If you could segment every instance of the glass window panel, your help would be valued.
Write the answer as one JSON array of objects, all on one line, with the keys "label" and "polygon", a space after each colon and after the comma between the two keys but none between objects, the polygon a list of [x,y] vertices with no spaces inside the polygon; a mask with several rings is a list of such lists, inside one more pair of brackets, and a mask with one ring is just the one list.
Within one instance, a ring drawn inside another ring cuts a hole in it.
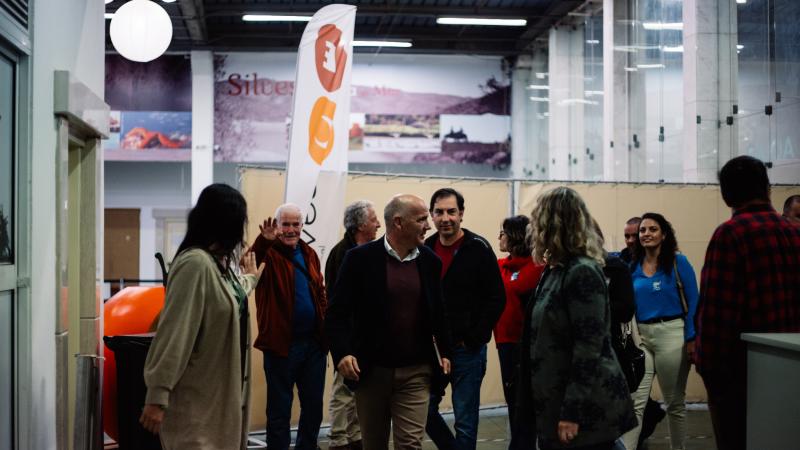
[{"label": "glass window panel", "polygon": [[14,219],[13,215],[14,209],[14,127],[14,102],[15,98],[14,75],[15,64],[0,54],[0,264],[12,262],[14,239]]},{"label": "glass window panel", "polygon": [[13,295],[13,291],[0,291],[0,448],[13,449],[13,388],[14,358]]},{"label": "glass window panel", "polygon": [[776,97],[774,118],[776,127],[775,148],[775,164],[800,159],[800,99],[800,3],[796,0],[773,0],[774,10],[775,58],[774,65],[776,95],[780,94],[780,103]]},{"label": "glass window panel", "polygon": [[764,107],[773,103],[770,92],[770,68],[768,27],[769,5],[767,1],[749,1],[745,3],[737,3],[738,37],[737,51],[738,55],[738,84],[739,106],[738,116],[739,134],[739,154],[747,154],[766,161],[771,161],[770,152],[770,116],[765,116]]},{"label": "glass window panel", "polygon": [[603,177],[603,103],[604,99],[603,84],[603,22],[602,15],[589,16],[585,22],[584,69],[584,133],[585,154],[580,156],[580,160],[587,166],[583,176],[587,180],[601,181]]}]

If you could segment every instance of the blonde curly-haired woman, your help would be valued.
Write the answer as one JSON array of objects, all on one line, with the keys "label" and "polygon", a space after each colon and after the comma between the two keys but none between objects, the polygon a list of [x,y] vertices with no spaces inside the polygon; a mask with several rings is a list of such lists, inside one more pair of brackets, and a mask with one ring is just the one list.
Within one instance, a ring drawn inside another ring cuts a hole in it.
[{"label": "blonde curly-haired woman", "polygon": [[[619,436],[637,425],[627,384],[611,347],[609,302],[605,278],[601,269],[604,255],[599,237],[593,227],[593,220],[580,196],[572,189],[559,187],[540,195],[531,217],[531,234],[534,261],[546,264],[544,274],[526,311],[522,345],[521,384],[528,389],[520,400],[532,405],[539,445],[542,450],[566,447],[576,449],[611,450]],[[532,420],[528,415],[517,420]]]}]

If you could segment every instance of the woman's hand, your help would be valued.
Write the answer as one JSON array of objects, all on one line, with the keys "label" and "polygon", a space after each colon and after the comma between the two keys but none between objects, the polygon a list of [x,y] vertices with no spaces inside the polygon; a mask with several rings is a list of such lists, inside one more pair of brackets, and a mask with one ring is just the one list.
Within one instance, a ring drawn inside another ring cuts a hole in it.
[{"label": "woman's hand", "polygon": [[161,405],[147,404],[144,407],[141,415],[139,421],[143,428],[154,434],[158,434],[164,417],[164,411]]},{"label": "woman's hand", "polygon": [[341,359],[337,366],[337,369],[341,375],[348,379],[358,381],[360,374],[360,369],[357,362],[355,356],[351,355],[347,355]]},{"label": "woman's hand", "polygon": [[688,360],[690,365],[695,363],[695,341],[693,340],[691,341],[686,342],[686,349]]},{"label": "woman's hand", "polygon": [[577,423],[566,421],[559,421],[558,426],[558,436],[561,443],[565,445],[569,444],[578,434],[579,425]]},{"label": "woman's hand", "polygon": [[279,229],[277,220],[270,217],[267,218],[259,227],[261,234],[265,239],[271,241],[277,239],[282,234]]},{"label": "woman's hand", "polygon": [[255,275],[257,280],[259,279],[265,267],[265,263],[263,262],[257,266],[256,261],[255,253],[251,250],[245,253],[242,257],[240,263],[241,270],[243,274],[248,275]]}]

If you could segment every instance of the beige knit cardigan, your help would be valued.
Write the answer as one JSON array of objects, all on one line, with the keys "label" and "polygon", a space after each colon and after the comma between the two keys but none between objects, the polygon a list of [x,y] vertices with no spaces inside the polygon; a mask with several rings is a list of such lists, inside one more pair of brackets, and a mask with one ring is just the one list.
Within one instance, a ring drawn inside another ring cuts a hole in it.
[{"label": "beige knit cardigan", "polygon": [[[231,450],[246,449],[249,413],[249,380],[241,374],[241,358],[245,358],[245,374],[249,374],[249,345],[244,355],[241,354],[239,309],[233,290],[223,277],[211,255],[200,249],[190,249],[180,254],[173,263],[169,274],[165,305],[160,317],[156,334],[146,360],[144,376],[147,387],[146,404],[162,405],[166,410],[160,434],[163,449]],[[245,292],[250,293],[257,282],[255,275],[245,275],[239,278]],[[249,320],[244,320],[248,325],[246,342],[250,342]]]}]

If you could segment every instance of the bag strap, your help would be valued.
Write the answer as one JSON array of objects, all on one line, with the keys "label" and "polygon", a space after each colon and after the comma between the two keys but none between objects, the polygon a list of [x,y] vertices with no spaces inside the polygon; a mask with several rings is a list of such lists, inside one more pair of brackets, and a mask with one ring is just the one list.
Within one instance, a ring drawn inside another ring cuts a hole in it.
[{"label": "bag strap", "polygon": [[686,298],[684,287],[679,272],[677,268],[677,256],[673,266],[673,271],[675,275],[678,292],[684,317],[688,315],[688,304]]}]

